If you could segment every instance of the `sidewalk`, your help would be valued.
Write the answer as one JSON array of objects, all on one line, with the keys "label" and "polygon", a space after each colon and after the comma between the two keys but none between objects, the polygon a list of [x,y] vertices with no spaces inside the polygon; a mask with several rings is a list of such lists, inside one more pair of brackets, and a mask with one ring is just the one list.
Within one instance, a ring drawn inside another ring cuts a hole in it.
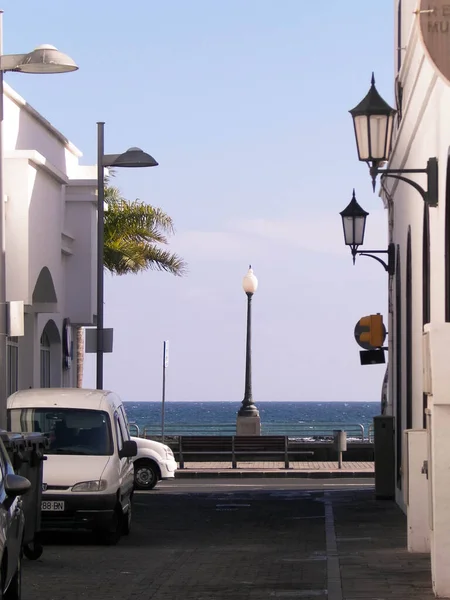
[{"label": "sidewalk", "polygon": [[430,556],[423,554],[412,554],[407,551],[406,527],[406,517],[394,502],[376,501],[372,491],[359,491],[357,492],[339,492],[335,494],[325,494],[326,501],[332,503],[335,534],[340,572],[341,594],[334,596],[329,593],[328,600],[379,600],[383,599],[402,600],[430,600],[435,598],[432,590]]},{"label": "sidewalk", "polygon": [[212,477],[284,477],[317,478],[347,478],[358,477],[369,478],[374,476],[374,462],[344,462],[340,470],[337,462],[290,462],[290,469],[284,469],[284,462],[260,461],[258,462],[237,462],[237,468],[233,469],[231,463],[227,462],[186,462],[184,469],[177,469],[176,478]]}]

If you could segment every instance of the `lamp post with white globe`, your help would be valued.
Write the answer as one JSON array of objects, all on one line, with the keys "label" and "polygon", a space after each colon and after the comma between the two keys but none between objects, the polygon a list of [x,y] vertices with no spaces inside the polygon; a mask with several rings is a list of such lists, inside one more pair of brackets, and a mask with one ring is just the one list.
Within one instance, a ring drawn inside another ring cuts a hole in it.
[{"label": "lamp post with white globe", "polygon": [[243,280],[243,289],[247,296],[247,323],[246,346],[245,386],[244,398],[241,406],[238,412],[237,429],[237,434],[251,434],[260,435],[260,425],[259,412],[253,401],[252,390],[252,372],[251,349],[252,300],[253,296],[257,290],[258,281],[250,265],[248,271]]}]

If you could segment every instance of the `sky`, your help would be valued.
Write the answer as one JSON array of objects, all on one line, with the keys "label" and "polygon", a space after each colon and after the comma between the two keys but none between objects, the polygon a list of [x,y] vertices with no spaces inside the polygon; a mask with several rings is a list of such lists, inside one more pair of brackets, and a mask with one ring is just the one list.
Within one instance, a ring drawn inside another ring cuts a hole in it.
[{"label": "sky", "polygon": [[[105,356],[104,385],[128,401],[158,401],[161,397],[163,340],[169,340],[166,401],[242,401],[244,391],[246,307],[242,279],[251,263],[260,284],[253,300],[253,394],[256,405],[261,401],[379,401],[385,365],[361,366],[353,329],[361,316],[381,312],[387,322],[387,274],[374,259],[359,257],[353,267],[349,250],[344,246],[340,212],[349,202],[354,187],[358,201],[368,212],[365,248],[387,248],[387,215],[378,194],[373,194],[367,166],[358,161],[350,111],[367,93],[374,70],[379,93],[393,106],[393,2],[278,0],[135,0],[129,3],[80,0],[73,2],[7,0],[4,4],[4,53],[22,53],[47,42],[73,57],[81,68],[75,73],[47,77],[10,73],[4,79],[82,151],[81,164],[91,165],[96,163],[96,121],[105,121],[105,153],[118,153],[136,145],[156,157],[159,167],[118,171],[114,181],[127,199],[139,199],[164,209],[175,221],[176,233],[169,246],[188,262],[188,274],[181,279],[159,271],[121,277],[105,276],[105,327],[114,327],[114,352]],[[95,356],[86,355],[84,387],[95,387]]]}]

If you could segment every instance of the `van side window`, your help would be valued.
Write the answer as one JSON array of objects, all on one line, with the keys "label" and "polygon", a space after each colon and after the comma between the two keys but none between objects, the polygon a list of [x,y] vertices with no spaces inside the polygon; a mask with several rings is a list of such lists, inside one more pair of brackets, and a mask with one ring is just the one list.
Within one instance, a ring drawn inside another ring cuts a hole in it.
[{"label": "van side window", "polygon": [[118,412],[117,414],[117,410],[114,414],[114,418],[116,431],[117,443],[119,452],[123,447],[124,438],[120,424]]},{"label": "van side window", "polygon": [[123,435],[123,439],[125,440],[129,440],[130,438],[128,422],[123,406],[119,406],[118,410],[119,416],[119,422]]}]

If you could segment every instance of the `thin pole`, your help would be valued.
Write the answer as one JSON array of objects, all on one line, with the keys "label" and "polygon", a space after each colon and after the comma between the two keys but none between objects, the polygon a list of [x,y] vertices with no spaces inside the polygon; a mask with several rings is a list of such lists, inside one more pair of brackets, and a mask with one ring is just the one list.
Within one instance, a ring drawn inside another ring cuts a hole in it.
[{"label": "thin pole", "polygon": [[238,415],[243,416],[258,416],[259,413],[253,401],[252,392],[252,359],[251,355],[252,351],[251,347],[252,331],[252,301],[253,293],[247,292],[247,322],[246,345],[245,383],[245,388],[244,397]]},{"label": "thin pole", "polygon": [[[5,207],[3,189],[3,175],[4,171],[3,156],[3,103],[4,97],[3,72],[0,68],[0,371],[0,428],[6,429],[7,419],[7,344],[6,317],[6,265],[5,242]],[[3,11],[0,9],[0,56],[3,56]]]},{"label": "thin pole", "polygon": [[247,293],[248,300],[247,305],[247,323],[246,346],[246,358],[245,381],[245,385],[244,404],[249,405],[253,403],[252,394],[252,367],[251,344],[251,326],[252,318],[251,320],[252,298],[253,294]]},{"label": "thin pole", "polygon": [[164,443],[165,429],[165,408],[166,386],[166,375],[167,361],[166,359],[167,343],[168,342],[164,341],[163,348],[163,362],[162,366],[163,370],[162,377],[162,395],[161,418],[161,437],[162,443]]},{"label": "thin pole", "polygon": [[104,156],[104,122],[97,122],[97,129],[98,138],[97,149],[97,176],[98,198],[97,209],[98,213],[97,232],[97,336],[96,359],[96,389],[103,389],[103,338],[104,316],[104,168],[103,164]]}]

